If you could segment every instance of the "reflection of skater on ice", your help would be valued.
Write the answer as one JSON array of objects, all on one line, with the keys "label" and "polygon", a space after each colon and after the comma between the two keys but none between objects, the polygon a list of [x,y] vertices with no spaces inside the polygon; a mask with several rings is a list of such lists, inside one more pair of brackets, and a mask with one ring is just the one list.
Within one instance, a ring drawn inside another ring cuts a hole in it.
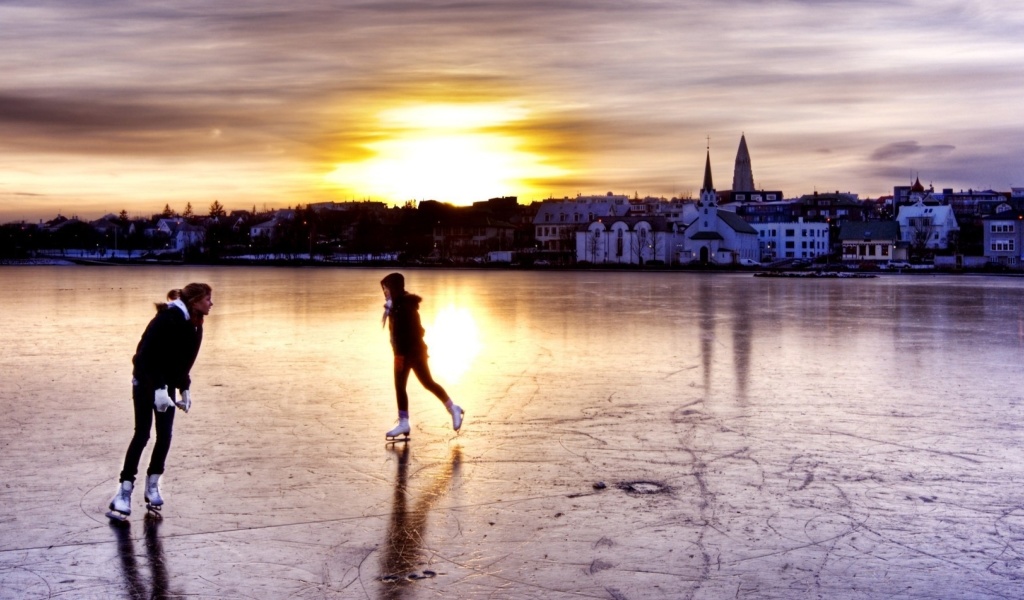
[{"label": "reflection of skater on ice", "polygon": [[434,381],[429,369],[427,347],[424,341],[424,332],[418,311],[422,298],[405,290],[404,276],[399,273],[391,273],[382,280],[381,284],[385,299],[383,322],[389,324],[390,339],[394,354],[394,376],[398,413],[398,425],[386,434],[386,439],[393,440],[403,435],[406,440],[410,433],[407,386],[410,370],[414,373],[424,387],[442,401],[452,418],[453,429],[458,432],[462,423],[464,411],[450,399],[443,387]]},{"label": "reflection of skater on ice", "polygon": [[[170,302],[156,304],[157,314],[150,322],[142,336],[133,359],[133,399],[135,422],[134,434],[126,453],[117,492],[109,504],[108,518],[123,520],[131,513],[131,497],[141,455],[148,442],[151,428],[155,420],[156,438],[147,473],[144,496],[149,509],[159,511],[163,504],[159,483],[170,447],[176,407],[188,413],[191,406],[190,371],[197,357],[203,336],[203,322],[213,305],[211,287],[204,283],[190,283],[182,289],[171,290],[166,297]],[[180,397],[175,397],[176,390],[180,391]]]},{"label": "reflection of skater on ice", "polygon": [[423,551],[429,514],[434,505],[444,496],[449,488],[461,462],[461,447],[455,446],[451,449],[449,461],[420,494],[412,508],[407,507],[410,494],[408,483],[409,461],[410,450],[408,445],[390,446],[398,460],[391,518],[380,563],[381,574],[380,580],[386,584],[384,599],[398,598],[401,594],[401,584],[417,580],[435,577],[437,573],[430,569],[418,569],[426,560]]},{"label": "reflection of skater on ice", "polygon": [[143,599],[176,597],[180,594],[171,591],[159,530],[162,520],[154,515],[147,515],[144,521],[144,531],[146,554],[148,559],[151,583],[148,591],[141,574],[135,551],[134,541],[131,536],[131,526],[127,523],[111,524],[117,539],[117,547],[122,569],[127,596],[133,599]]}]

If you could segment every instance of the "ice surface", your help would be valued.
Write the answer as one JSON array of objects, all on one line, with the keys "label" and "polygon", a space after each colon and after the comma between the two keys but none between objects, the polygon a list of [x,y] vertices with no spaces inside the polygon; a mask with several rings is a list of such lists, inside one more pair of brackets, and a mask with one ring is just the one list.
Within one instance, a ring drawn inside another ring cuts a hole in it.
[{"label": "ice surface", "polygon": [[[467,412],[461,435],[453,434],[448,413],[414,381],[410,381],[412,442],[384,445],[395,416],[387,333],[380,327],[382,270],[344,269],[3,267],[0,361],[0,598],[214,597],[219,598],[608,598],[1019,598],[1024,580],[1024,532],[1021,359],[1024,342],[1024,278],[893,275],[861,280],[784,280],[725,274],[406,271],[409,290],[422,295],[434,374]],[[139,485],[128,525],[112,526],[104,516],[131,433],[130,358],[155,301],[191,280],[211,283],[215,302],[193,378],[193,411],[178,415],[163,488],[163,519],[147,518]]]}]

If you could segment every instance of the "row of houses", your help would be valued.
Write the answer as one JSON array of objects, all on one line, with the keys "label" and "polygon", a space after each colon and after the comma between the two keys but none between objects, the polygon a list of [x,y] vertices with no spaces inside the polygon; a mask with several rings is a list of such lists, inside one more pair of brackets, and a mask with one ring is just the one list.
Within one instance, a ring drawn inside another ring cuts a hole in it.
[{"label": "row of houses", "polygon": [[[393,208],[379,202],[328,202],[258,214],[241,211],[201,219],[167,216],[129,223],[127,234],[160,239],[165,250],[178,252],[207,243],[211,226],[228,226],[254,246],[267,247],[282,234],[302,239],[309,252],[323,237],[335,252],[347,245],[357,229],[380,251],[400,253],[408,247],[380,235],[410,221],[419,223],[411,229],[430,238],[418,246],[423,253],[436,260],[512,261],[516,255],[562,263],[686,265],[690,264],[751,265],[790,260],[812,261],[828,255],[850,263],[902,262],[936,254],[955,254],[964,222],[980,235],[976,259],[1021,269],[1024,250],[1024,187],[1006,193],[924,189],[919,180],[910,186],[897,186],[892,197],[862,202],[855,193],[816,193],[786,200],[781,191],[715,190],[708,151],[698,199],[639,198],[613,194],[553,199],[521,206],[515,197],[496,198],[459,208],[433,201]],[[326,224],[295,227],[311,215],[346,215],[341,229],[328,234]],[[124,231],[126,218],[109,215],[91,224],[99,231],[116,231]],[[57,229],[68,223],[54,222],[49,225]],[[401,235],[408,235],[409,227],[403,226]]]},{"label": "row of houses", "polygon": [[[654,261],[670,265],[703,264],[758,264],[789,260],[813,260],[832,255],[845,262],[882,264],[950,252],[960,232],[956,209],[965,210],[968,219],[977,220],[983,237],[981,258],[1017,269],[1022,265],[1021,213],[1024,206],[1024,188],[1014,188],[1009,195],[970,192],[973,203],[947,191],[945,198],[917,182],[894,195],[900,203],[884,198],[874,202],[861,202],[854,193],[815,194],[794,200],[780,200],[782,192],[718,194],[714,188],[708,154],[700,197],[695,201],[627,198],[613,194],[544,201],[534,218],[535,236],[540,249],[569,256],[577,262],[600,264],[642,264]],[[894,211],[896,217],[886,220],[883,213]],[[942,203],[956,196],[961,204]],[[723,196],[735,201],[722,203]]]}]

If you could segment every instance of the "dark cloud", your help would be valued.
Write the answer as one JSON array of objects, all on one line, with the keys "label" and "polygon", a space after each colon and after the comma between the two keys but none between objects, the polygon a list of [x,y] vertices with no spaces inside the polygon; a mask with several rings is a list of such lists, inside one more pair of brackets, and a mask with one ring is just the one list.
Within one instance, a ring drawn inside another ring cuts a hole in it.
[{"label": "dark cloud", "polygon": [[915,141],[902,141],[888,144],[873,151],[871,155],[871,160],[882,161],[889,161],[909,158],[913,157],[916,160],[931,160],[954,151],[956,147],[954,145],[944,144],[922,145]]}]

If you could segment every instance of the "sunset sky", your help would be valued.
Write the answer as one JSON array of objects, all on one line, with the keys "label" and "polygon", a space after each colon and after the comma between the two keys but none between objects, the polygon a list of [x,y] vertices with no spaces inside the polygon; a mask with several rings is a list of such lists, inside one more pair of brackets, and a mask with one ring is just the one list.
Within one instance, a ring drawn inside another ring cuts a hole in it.
[{"label": "sunset sky", "polygon": [[145,217],[165,206],[205,213],[215,199],[229,209],[280,208],[319,201],[436,199],[460,204],[513,194],[522,202],[582,194],[697,195],[709,136],[716,188],[729,189],[740,135],[746,134],[757,187],[796,196],[817,191],[850,191],[874,198],[919,178],[937,188],[1006,190],[1024,184],[1024,13],[1018,0],[962,1],[940,0],[681,0],[241,1],[0,0],[0,221],[49,219],[58,214],[91,218],[122,210]]}]

